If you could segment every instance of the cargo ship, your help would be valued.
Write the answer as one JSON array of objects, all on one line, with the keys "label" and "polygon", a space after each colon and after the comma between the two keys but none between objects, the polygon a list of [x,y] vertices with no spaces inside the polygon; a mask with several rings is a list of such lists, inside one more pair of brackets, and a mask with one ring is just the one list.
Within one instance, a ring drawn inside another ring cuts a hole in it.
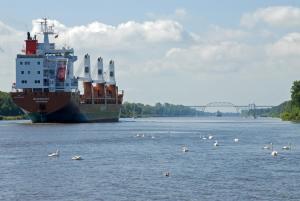
[{"label": "cargo ship", "polygon": [[[89,54],[84,55],[83,64],[80,68],[84,75],[80,77],[74,75],[74,64],[77,60],[77,56],[75,56],[73,48],[63,47],[60,49],[56,49],[55,44],[50,42],[50,37],[54,39],[59,36],[54,31],[53,26],[48,25],[48,21],[45,17],[41,22],[41,33],[43,36],[43,43],[38,41],[36,35],[32,36],[28,31],[25,43],[25,47],[21,54],[17,54],[16,61],[16,82],[13,83],[11,96],[15,104],[20,107],[25,114],[35,123],[46,122],[69,123],[94,122],[114,122],[119,121],[120,114],[123,97],[123,91],[119,92],[115,78],[115,64],[113,60],[109,61],[107,69],[104,71],[103,59],[99,56],[96,60],[96,74],[92,75],[91,63]],[[81,93],[78,86],[79,84],[83,83],[83,93]]]}]

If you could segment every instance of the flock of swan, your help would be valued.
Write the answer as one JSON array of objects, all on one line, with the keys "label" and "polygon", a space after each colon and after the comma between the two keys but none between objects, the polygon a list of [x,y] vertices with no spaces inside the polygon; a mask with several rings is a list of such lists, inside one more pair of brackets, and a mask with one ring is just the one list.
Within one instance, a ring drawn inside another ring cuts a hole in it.
[{"label": "flock of swan", "polygon": [[[266,150],[271,150],[271,156],[275,157],[279,154],[277,150],[274,149],[273,143],[269,143],[262,148]],[[216,147],[218,147],[220,145],[218,141],[214,136],[210,134],[211,135],[205,136],[201,136],[199,137],[203,140],[214,140],[213,146]],[[287,145],[282,147],[282,150],[291,150],[292,148],[291,143],[290,143]],[[182,145],[181,149],[183,153],[184,152],[189,152],[189,149],[187,145]],[[135,138],[136,137],[143,138],[145,137],[145,134],[136,134]],[[234,143],[238,143],[239,142],[239,138],[234,138],[233,141]],[[164,174],[167,178],[168,177],[170,176],[170,172],[164,172]],[[152,134],[151,138],[153,139],[155,138]]]},{"label": "flock of swan", "polygon": [[[48,154],[48,157],[59,157],[60,155],[60,151],[57,149],[55,152]],[[71,158],[73,160],[82,160],[83,159],[80,155],[76,155]]]},{"label": "flock of swan", "polygon": [[[263,149],[270,150],[271,150],[271,155],[274,156],[278,156],[278,151],[274,150],[273,143],[271,143],[269,144],[264,146]],[[292,149],[291,144],[290,142],[288,145],[282,147],[282,150],[290,150]]]}]

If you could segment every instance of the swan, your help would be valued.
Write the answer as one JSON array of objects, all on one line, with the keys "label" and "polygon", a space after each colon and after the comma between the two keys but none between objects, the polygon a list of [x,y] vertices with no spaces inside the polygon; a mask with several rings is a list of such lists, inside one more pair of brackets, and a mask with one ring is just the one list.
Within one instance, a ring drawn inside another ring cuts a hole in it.
[{"label": "swan", "polygon": [[282,149],[285,150],[291,150],[291,143],[289,143],[288,146],[283,146]]},{"label": "swan", "polygon": [[183,152],[188,152],[189,151],[187,147],[188,146],[183,146],[182,149]]},{"label": "swan", "polygon": [[165,172],[165,176],[168,177],[170,176],[170,173],[169,172]]},{"label": "swan", "polygon": [[266,145],[262,148],[265,149],[269,149],[267,150],[271,149],[272,145],[272,143],[268,144],[270,145]]},{"label": "swan", "polygon": [[214,146],[219,146],[217,139],[214,144]]},{"label": "swan", "polygon": [[239,140],[240,139],[236,138],[235,137],[234,142],[239,142]]},{"label": "swan", "polygon": [[82,157],[80,155],[76,155],[72,157],[72,160],[82,160]]},{"label": "swan", "polygon": [[212,135],[209,135],[208,138],[210,140],[214,138]]},{"label": "swan", "polygon": [[271,148],[272,150],[271,155],[275,157],[278,156],[278,152],[275,150],[273,150],[273,143],[271,143]]},{"label": "swan", "polygon": [[274,150],[274,151],[271,152],[272,157],[273,156],[277,156],[278,154],[278,152]]},{"label": "swan", "polygon": [[50,157],[58,157],[59,155],[59,150],[57,148],[56,152],[54,152],[47,155]]},{"label": "swan", "polygon": [[202,137],[203,141],[204,140],[208,139],[206,137]]}]

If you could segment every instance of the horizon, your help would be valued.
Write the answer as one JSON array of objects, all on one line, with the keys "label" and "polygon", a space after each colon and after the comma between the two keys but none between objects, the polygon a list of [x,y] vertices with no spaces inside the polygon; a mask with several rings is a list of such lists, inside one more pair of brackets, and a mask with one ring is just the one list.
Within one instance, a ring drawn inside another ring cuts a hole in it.
[{"label": "horizon", "polygon": [[[183,3],[179,1],[149,2],[144,1],[137,3],[133,1],[123,2],[114,1],[109,3],[92,1],[78,2],[65,1],[60,3],[54,0],[52,5],[42,6],[34,1],[19,2],[15,1],[5,1],[0,9],[0,80],[0,91],[10,91],[12,84],[15,80],[15,56],[20,53],[23,46],[27,31],[34,33],[38,32],[38,19],[47,16],[50,22],[54,24],[59,36],[55,41],[59,47],[66,45],[74,48],[78,60],[75,64],[77,70],[82,63],[83,55],[89,52],[93,66],[98,56],[103,56],[106,67],[109,59],[114,59],[116,64],[116,77],[119,88],[125,91],[124,101],[137,102],[153,105],[158,102],[187,105],[203,105],[215,101],[227,101],[237,104],[246,104],[254,102],[258,105],[277,105],[290,99],[290,89],[294,81],[300,78],[299,64],[300,60],[300,1],[251,1],[237,2],[233,1],[221,2],[188,1]],[[29,9],[36,12],[28,12]],[[16,2],[19,6],[15,7]]]}]

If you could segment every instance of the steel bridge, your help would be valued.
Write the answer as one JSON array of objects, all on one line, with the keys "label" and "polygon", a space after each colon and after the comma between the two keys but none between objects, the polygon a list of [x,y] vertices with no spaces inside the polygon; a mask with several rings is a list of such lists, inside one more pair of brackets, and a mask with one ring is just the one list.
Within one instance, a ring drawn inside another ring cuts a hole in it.
[{"label": "steel bridge", "polygon": [[205,105],[198,105],[188,106],[188,107],[196,109],[200,109],[200,111],[205,112],[206,108],[234,108],[238,114],[239,112],[240,114],[241,110],[245,110],[252,113],[253,116],[256,117],[256,110],[259,109],[266,109],[274,107],[273,105],[256,105],[255,103],[251,103],[247,105],[237,105],[230,102],[222,101],[218,102],[211,102]]}]

